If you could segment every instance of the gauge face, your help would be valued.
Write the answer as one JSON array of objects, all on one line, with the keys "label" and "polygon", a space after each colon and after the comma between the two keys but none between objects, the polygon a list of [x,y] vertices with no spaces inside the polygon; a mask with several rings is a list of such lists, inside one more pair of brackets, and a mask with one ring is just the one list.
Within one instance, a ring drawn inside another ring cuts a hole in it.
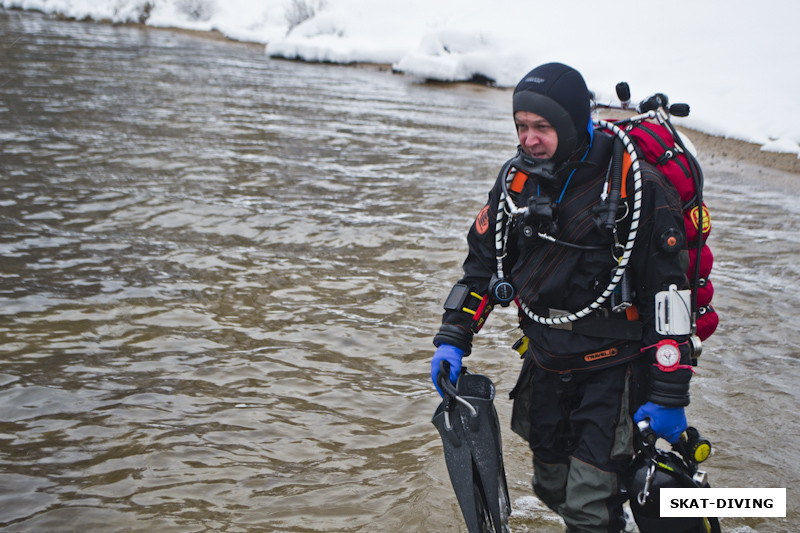
[{"label": "gauge face", "polygon": [[677,345],[672,341],[661,341],[665,342],[658,347],[656,353],[656,360],[659,366],[664,367],[664,369],[672,369],[677,366],[680,360],[680,351]]}]

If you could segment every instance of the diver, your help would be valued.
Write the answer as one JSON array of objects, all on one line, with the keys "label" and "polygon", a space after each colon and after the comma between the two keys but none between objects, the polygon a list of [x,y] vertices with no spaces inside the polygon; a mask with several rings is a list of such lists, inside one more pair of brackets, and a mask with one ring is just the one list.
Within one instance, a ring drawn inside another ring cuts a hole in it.
[{"label": "diver", "polygon": [[517,345],[525,360],[513,393],[512,429],[527,440],[533,453],[533,492],[565,521],[568,531],[617,532],[625,527],[623,477],[634,453],[635,422],[647,420],[657,435],[674,444],[687,426],[684,409],[689,403],[689,384],[691,376],[690,330],[686,305],[685,231],[680,199],[674,187],[653,167],[642,162],[637,184],[625,176],[614,182],[615,152],[620,155],[617,136],[592,125],[590,94],[581,73],[562,63],[548,63],[535,68],[523,77],[513,92],[513,118],[519,142],[518,152],[502,168],[482,210],[468,232],[468,253],[463,265],[464,274],[445,299],[441,328],[435,335],[431,374],[435,386],[442,368],[449,368],[449,381],[458,382],[463,358],[471,354],[473,336],[480,331],[494,306],[517,304],[522,337]]}]

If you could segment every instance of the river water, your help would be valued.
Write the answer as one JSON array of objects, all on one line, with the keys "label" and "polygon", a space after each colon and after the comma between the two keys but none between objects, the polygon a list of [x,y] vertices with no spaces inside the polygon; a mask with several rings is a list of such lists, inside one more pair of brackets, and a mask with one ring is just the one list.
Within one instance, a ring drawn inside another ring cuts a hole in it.
[{"label": "river water", "polygon": [[[428,379],[428,365],[443,298],[459,274],[467,230],[500,166],[515,146],[507,92],[480,87],[427,84],[375,68],[350,68],[269,60],[260,47],[159,30],[57,20],[33,13],[0,10],[0,229],[0,525],[3,531],[461,531],[463,523],[447,476],[438,435],[429,420],[439,400]],[[716,158],[706,166],[706,200],[712,210],[715,301],[723,323],[707,345],[693,385],[689,418],[716,446],[706,468],[715,487],[788,487],[788,518],[733,518],[722,520],[726,531],[790,532],[799,522],[797,489],[800,473],[798,406],[800,266],[800,211],[797,182]],[[468,366],[493,378],[498,388],[497,407],[504,429],[511,417],[508,396],[520,364],[510,345],[516,338],[511,310],[499,310],[480,335]],[[561,521],[530,496],[531,459],[524,443],[505,428],[504,451],[514,512],[512,531],[561,531]]]}]

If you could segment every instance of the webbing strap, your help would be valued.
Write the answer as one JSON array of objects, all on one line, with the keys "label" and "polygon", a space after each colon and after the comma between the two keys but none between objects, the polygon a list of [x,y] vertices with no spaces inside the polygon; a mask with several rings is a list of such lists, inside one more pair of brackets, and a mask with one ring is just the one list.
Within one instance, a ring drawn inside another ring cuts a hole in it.
[{"label": "webbing strap", "polygon": [[604,338],[609,338],[625,340],[641,340],[643,333],[643,323],[638,321],[631,321],[615,319],[590,318],[586,318],[572,323],[572,331],[581,335]]},{"label": "webbing strap", "polygon": [[630,155],[626,151],[623,155],[623,159],[622,174],[623,177],[621,185],[621,192],[620,199],[627,199],[627,181],[628,173],[632,165],[632,161]]},{"label": "webbing strap", "polygon": [[[621,184],[620,199],[627,199],[627,181],[628,173],[632,165],[632,161],[630,155],[626,151],[623,155],[622,172],[623,179]],[[611,183],[609,183],[606,191],[610,193]]]},{"label": "webbing strap", "polygon": [[529,176],[528,174],[520,170],[517,170],[509,188],[512,191],[516,193],[521,193],[527,180]]}]

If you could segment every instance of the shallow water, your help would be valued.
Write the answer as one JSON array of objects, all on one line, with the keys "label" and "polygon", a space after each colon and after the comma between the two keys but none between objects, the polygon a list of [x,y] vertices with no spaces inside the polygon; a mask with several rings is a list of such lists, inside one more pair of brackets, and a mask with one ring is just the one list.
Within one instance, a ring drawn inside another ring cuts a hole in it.
[{"label": "shallow water", "polygon": [[[506,92],[477,87],[432,85],[384,71],[269,60],[259,47],[158,30],[60,21],[37,14],[0,10],[0,173],[0,275],[0,526],[5,531],[459,531],[462,523],[430,418],[438,402],[427,374],[442,299],[461,270],[467,230],[501,164],[515,145]],[[795,187],[717,160],[706,168],[707,198],[713,218],[715,304],[724,322],[707,345],[693,387],[689,418],[717,447],[707,464],[712,484],[722,487],[789,487],[789,519],[724,519],[726,531],[789,531],[795,523],[800,457],[797,447],[798,330],[800,214]],[[506,399],[520,363],[508,346],[516,339],[511,311],[500,310],[481,334],[469,366],[496,381],[501,422],[508,428],[510,404]],[[561,531],[560,521],[530,496],[530,453],[508,429],[503,434],[515,531]]]}]

